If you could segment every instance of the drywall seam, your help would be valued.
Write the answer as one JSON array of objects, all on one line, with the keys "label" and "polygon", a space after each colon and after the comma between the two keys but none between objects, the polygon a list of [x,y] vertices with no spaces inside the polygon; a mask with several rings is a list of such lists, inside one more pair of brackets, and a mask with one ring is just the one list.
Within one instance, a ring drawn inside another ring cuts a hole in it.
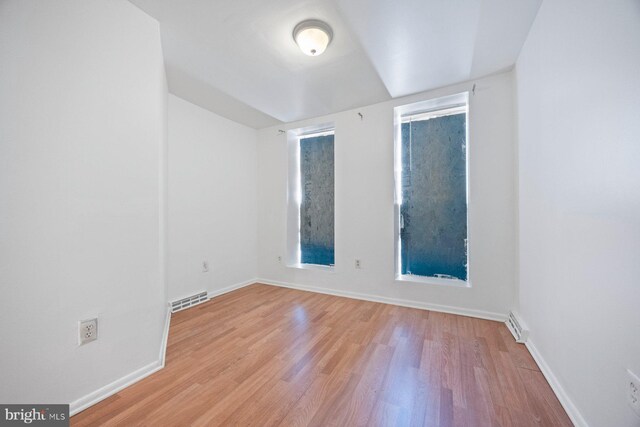
[{"label": "drywall seam", "polygon": [[330,289],[271,280],[263,278],[259,278],[257,283],[325,294],[367,301],[427,310],[491,320],[504,322],[507,318],[507,314],[499,313],[435,304],[417,302],[406,300],[379,296],[347,291],[341,291]]}]

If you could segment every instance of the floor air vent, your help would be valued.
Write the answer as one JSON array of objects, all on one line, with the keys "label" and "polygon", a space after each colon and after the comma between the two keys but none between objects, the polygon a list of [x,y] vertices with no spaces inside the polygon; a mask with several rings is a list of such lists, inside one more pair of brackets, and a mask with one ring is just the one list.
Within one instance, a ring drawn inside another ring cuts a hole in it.
[{"label": "floor air vent", "polygon": [[523,343],[527,341],[528,335],[528,330],[524,329],[521,322],[518,319],[516,315],[512,312],[510,312],[507,320],[506,324],[508,328],[518,343]]},{"label": "floor air vent", "polygon": [[174,313],[181,310],[191,307],[204,302],[208,300],[207,292],[202,292],[189,297],[188,297],[175,301],[171,303],[171,312]]}]

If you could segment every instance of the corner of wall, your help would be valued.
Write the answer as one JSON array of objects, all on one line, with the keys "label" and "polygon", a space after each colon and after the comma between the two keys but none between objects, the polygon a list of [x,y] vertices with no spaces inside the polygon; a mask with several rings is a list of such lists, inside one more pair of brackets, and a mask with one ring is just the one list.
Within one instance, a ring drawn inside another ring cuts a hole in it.
[{"label": "corner of wall", "polygon": [[164,368],[165,364],[166,354],[171,316],[171,307],[167,304],[163,332],[158,359],[96,390],[70,403],[70,416],[73,416],[113,395]]}]

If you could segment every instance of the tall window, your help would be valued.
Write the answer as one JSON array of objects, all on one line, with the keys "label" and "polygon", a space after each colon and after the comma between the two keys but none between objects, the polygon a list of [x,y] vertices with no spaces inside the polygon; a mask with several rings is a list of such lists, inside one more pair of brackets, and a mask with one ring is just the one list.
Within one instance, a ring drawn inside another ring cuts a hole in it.
[{"label": "tall window", "polygon": [[286,264],[291,267],[332,268],[335,262],[334,239],[334,142],[335,127],[333,123],[323,123],[308,127],[287,131],[288,168],[287,229]]},{"label": "tall window", "polygon": [[399,133],[396,137],[396,194],[398,213],[397,236],[398,240],[397,251],[398,273],[402,276],[421,276],[442,279],[452,279],[466,282],[468,278],[467,261],[467,109],[466,99],[463,104],[447,105],[420,111],[409,110],[399,116]]},{"label": "tall window", "polygon": [[331,266],[335,263],[334,252],[334,131],[326,131],[322,133],[299,136],[299,189],[300,194],[299,207],[299,263],[304,264],[309,264]]}]

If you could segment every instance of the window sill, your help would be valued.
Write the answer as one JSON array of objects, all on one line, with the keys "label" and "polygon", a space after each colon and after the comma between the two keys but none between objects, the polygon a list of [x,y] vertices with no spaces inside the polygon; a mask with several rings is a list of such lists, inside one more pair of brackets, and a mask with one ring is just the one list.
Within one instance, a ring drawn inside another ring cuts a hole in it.
[{"label": "window sill", "polygon": [[315,270],[324,271],[332,273],[336,272],[335,271],[335,266],[331,266],[314,264],[291,264],[286,267],[291,268],[307,270]]},{"label": "window sill", "polygon": [[449,279],[433,277],[422,276],[414,275],[397,275],[395,279],[396,283],[415,284],[425,284],[443,286],[448,287],[467,288],[471,288],[471,284],[469,281],[465,281],[458,279]]}]

